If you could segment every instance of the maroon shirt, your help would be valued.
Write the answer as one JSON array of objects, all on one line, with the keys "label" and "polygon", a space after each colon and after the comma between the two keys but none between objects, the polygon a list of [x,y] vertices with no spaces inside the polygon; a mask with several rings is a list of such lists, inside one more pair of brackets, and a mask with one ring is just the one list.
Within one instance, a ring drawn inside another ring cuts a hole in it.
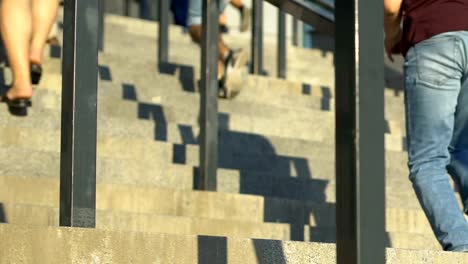
[{"label": "maroon shirt", "polygon": [[407,51],[414,45],[435,35],[447,32],[456,31],[468,30],[468,0],[403,0],[404,21],[403,24],[403,38],[400,48],[403,55],[406,55]]}]

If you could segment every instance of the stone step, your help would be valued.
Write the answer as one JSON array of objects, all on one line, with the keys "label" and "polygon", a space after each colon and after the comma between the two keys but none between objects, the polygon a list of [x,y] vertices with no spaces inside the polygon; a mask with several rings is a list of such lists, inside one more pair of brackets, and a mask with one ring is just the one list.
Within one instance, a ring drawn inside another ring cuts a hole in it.
[{"label": "stone step", "polygon": [[[336,188],[334,174],[326,175],[322,179],[316,178],[310,173],[315,168],[309,168],[306,161],[289,159],[284,158],[283,165],[276,165],[270,169],[266,164],[264,168],[259,168],[237,165],[243,161],[234,157],[230,164],[221,163],[218,170],[218,192],[239,193],[300,200],[335,202],[335,192]],[[112,155],[123,150],[119,146],[129,148],[131,142],[127,141],[119,145],[115,139],[105,139],[99,144],[97,164],[97,181],[101,183],[126,184],[141,186],[149,186],[182,190],[191,190],[196,187],[198,175],[198,159],[196,153],[192,163],[180,164],[174,164],[171,160],[172,146],[159,144],[160,148],[155,148],[154,154],[148,157],[139,158],[141,154],[136,154],[134,158],[127,157],[139,152],[130,151],[126,157]],[[0,175],[18,175],[32,177],[59,179],[60,165],[60,153],[56,152],[49,152],[17,147],[13,144],[5,143],[2,139],[0,153]],[[387,168],[386,190],[387,205],[395,207],[400,206],[407,208],[419,208],[419,204],[409,181],[403,170]],[[29,161],[27,166],[24,166],[24,159],[26,155]],[[333,173],[334,164],[331,164],[330,168]]]},{"label": "stone step", "polygon": [[[195,218],[176,216],[168,216],[152,214],[136,214],[112,211],[104,211],[98,210],[96,214],[96,228],[101,230],[175,234],[188,235],[221,236],[240,238],[274,239],[287,241],[291,240],[291,228],[290,224],[274,223],[256,223],[236,221]],[[4,223],[19,225],[40,226],[59,226],[59,208],[19,204],[3,204]],[[442,250],[430,229],[425,233],[411,233],[387,232],[387,247],[435,250]],[[312,227],[305,225],[302,241],[311,242],[336,243],[336,235],[335,228],[322,228]]]},{"label": "stone step", "polygon": [[[332,244],[295,242],[272,240],[240,239],[234,238],[163,234],[153,234],[138,232],[112,231],[90,229],[46,227],[32,227],[2,224],[0,227],[2,259],[10,263],[30,262],[47,263],[71,263],[77,260],[77,255],[83,263],[105,262],[120,263],[248,263],[290,263],[327,264],[336,263],[336,247]],[[438,251],[393,249],[389,248],[386,251],[386,263],[425,263],[429,260],[434,264],[457,263],[466,263],[468,259],[467,254]]]},{"label": "stone step", "polygon": [[[334,87],[333,51],[327,52],[316,49],[305,49],[296,47],[291,45],[287,49],[287,74],[289,80],[313,84],[324,85],[330,87]],[[147,44],[150,48],[151,55],[146,57],[155,58],[156,47],[157,43],[156,39],[157,23],[147,23],[136,20],[128,21],[125,18],[117,16],[109,16],[106,21],[109,28],[106,36],[106,40],[109,44],[118,43],[123,43],[120,39],[122,32],[152,39],[147,42],[139,42],[135,39],[131,38],[119,49],[114,49],[118,51],[123,49],[127,50],[136,43],[140,46]],[[193,54],[194,46],[191,42],[187,34],[183,34],[179,27],[171,27],[170,36],[171,49],[170,47],[170,61],[180,61],[179,54]],[[276,38],[264,38],[264,66],[266,71],[273,75],[276,73],[276,68],[277,42]],[[225,42],[234,47],[241,47],[250,48],[250,34],[229,34],[224,36]],[[402,79],[402,67],[399,61],[398,71],[395,71],[395,66],[386,60],[385,71],[387,79],[396,79],[395,75],[399,75],[398,79]],[[397,81],[398,87],[394,87],[395,82],[390,81],[389,85],[394,85],[385,91],[386,95],[391,96],[403,97],[401,80]],[[114,53],[113,47],[108,47],[111,49],[105,52]],[[198,57],[194,59],[188,60],[199,62]],[[184,49],[185,45],[193,45]],[[331,89],[331,93],[334,94],[334,89]]]},{"label": "stone step", "polygon": [[[334,172],[332,166],[335,162],[335,151],[334,146],[318,143],[304,144],[301,151],[294,152],[296,147],[286,148],[290,144],[294,144],[295,140],[278,139],[277,142],[259,138],[258,136],[225,131],[220,131],[219,136],[219,159],[221,168],[242,169],[265,171],[276,171],[289,174],[295,177],[306,178],[328,179]],[[149,160],[153,161],[159,159],[165,162],[198,166],[198,154],[199,150],[195,134],[188,128],[183,128],[191,131],[181,131],[180,127],[169,126],[168,132],[186,134],[185,139],[179,143],[140,138],[122,137],[107,134],[99,129],[97,150],[100,157],[141,160]],[[0,124],[0,145],[5,146],[13,146],[40,151],[59,152],[61,131],[57,129],[46,129],[11,124],[6,126]],[[393,169],[394,173],[408,174],[406,166],[407,154],[402,152],[386,151],[386,167]],[[311,176],[305,177],[305,173]]]},{"label": "stone step", "polygon": [[[299,82],[298,83],[281,81],[270,77],[255,77],[251,76],[246,87],[235,100],[263,100],[272,104],[285,105],[292,107],[303,106],[311,105],[309,97],[318,98],[321,100],[321,109],[334,109],[333,87],[322,84],[310,84]],[[196,90],[199,70],[197,64],[193,64],[193,60],[188,60],[174,56],[174,63],[171,70],[166,70],[167,73],[171,73],[183,83],[186,90]],[[112,76],[122,76],[117,78],[125,78],[123,81],[133,80],[138,87],[152,87],[147,85],[151,77],[150,77],[142,71],[137,73],[133,70],[136,66],[139,69],[153,69],[156,63],[152,57],[143,57],[146,59],[134,60],[133,64],[137,64],[127,70],[124,67],[120,68],[114,68],[111,70],[119,73]],[[385,103],[387,110],[387,116],[394,113],[399,114],[404,109],[403,104],[403,96],[395,97],[393,89],[389,92],[385,92]],[[113,65],[126,65],[133,59],[120,53],[114,53],[111,52],[101,55],[100,62],[109,67]],[[194,81],[187,81],[187,77]],[[283,95],[278,97],[277,93]],[[269,80],[263,82],[260,80]],[[250,85],[254,83],[257,85]]]},{"label": "stone step", "polygon": [[[160,106],[162,108],[179,109],[176,114],[191,114],[196,121],[198,117],[200,100],[197,94],[184,93],[178,94],[162,95],[166,93],[162,90],[159,96],[145,95],[144,89],[137,89],[134,85],[124,84],[117,85],[112,83],[101,82],[100,85],[98,98],[101,110],[125,117],[128,116],[132,118],[136,116],[135,110],[135,106],[123,107],[118,107],[122,101],[129,102],[138,102],[139,108],[148,107],[152,105]],[[235,100],[229,101],[221,100],[219,106],[220,115],[247,115],[256,118],[268,118],[274,120],[299,120],[315,122],[314,118],[319,115],[326,116],[328,123],[334,123],[334,113],[327,111],[317,111],[316,108],[298,109],[275,105],[261,104],[252,102]],[[60,76],[55,74],[50,74],[44,85],[39,87],[34,98],[38,103],[40,108],[42,106],[53,109],[60,109],[61,105],[60,85]],[[405,135],[405,126],[404,122],[393,120],[386,120],[386,132],[395,135]],[[154,95],[159,94],[152,90],[150,93]],[[177,84],[168,84],[168,86],[177,86]]]},{"label": "stone step", "polygon": [[[198,95],[198,79],[195,75],[195,66],[182,64],[164,67],[164,73],[159,73],[155,68],[155,62],[148,59],[137,59],[117,53],[106,53],[100,55],[100,76],[102,81],[110,81],[120,85],[125,84],[137,87],[139,98],[156,99],[162,95],[179,95],[182,91]],[[269,104],[296,109],[311,108],[323,110],[334,110],[334,100],[329,87],[321,85],[311,85],[258,76],[249,76],[245,90],[233,101],[259,102],[264,105]],[[385,95],[386,116],[391,119],[404,117],[403,96],[396,97],[392,95]],[[56,59],[48,59],[44,62],[46,73],[44,78],[48,80],[47,73],[51,73],[56,75],[60,73],[61,61]],[[59,79],[50,83],[57,83],[55,90],[61,88],[61,83]],[[178,89],[167,89],[167,87],[178,87]],[[6,80],[11,79],[7,73]]]},{"label": "stone step", "polygon": [[[133,102],[120,102],[127,107],[114,107],[112,102],[103,101],[99,104],[98,129],[106,130],[115,135],[130,135],[155,139],[164,141],[168,140],[167,126],[174,122],[178,125],[195,127],[198,123],[197,114],[192,113],[187,109],[183,111],[178,108],[165,107],[155,104],[146,105]],[[259,134],[268,139],[276,137],[307,141],[327,142],[331,145],[334,140],[334,126],[333,121],[327,123],[331,116],[325,113],[314,117],[314,122],[298,120],[289,122],[278,120],[278,126],[273,126],[270,118],[258,118],[254,116],[238,115],[219,115],[219,129],[244,133]],[[42,99],[42,106],[31,108],[29,112],[31,122],[36,122],[37,126],[46,129],[60,129],[60,112],[54,100]],[[400,151],[405,150],[404,138],[400,136],[386,135],[386,149]],[[5,111],[1,111],[0,116],[10,125],[22,123],[22,119],[10,115]],[[133,108],[136,113],[134,117],[126,118],[120,118],[119,113],[128,113],[128,108]],[[115,117],[110,117],[101,113],[109,113]],[[57,110],[46,109],[50,107]],[[283,125],[287,122],[287,126]]]},{"label": "stone step", "polygon": [[[287,67],[289,80],[302,83],[332,87],[331,94],[334,94],[334,82],[333,51],[327,52],[316,49],[304,49],[290,45],[287,50],[288,54],[288,60]],[[143,49],[145,58],[155,58],[156,47],[157,43],[156,39],[157,23],[145,21],[137,19],[129,20],[124,17],[112,15],[106,16],[106,53],[122,53],[122,51],[134,49],[135,46],[142,47],[144,43],[138,41],[132,36],[150,38],[147,44],[150,48],[146,49],[140,47],[139,51]],[[176,62],[180,61],[179,54],[183,54],[182,58],[192,54],[197,51],[187,34],[184,34],[180,28],[171,26],[169,35],[171,44],[170,53],[170,60]],[[385,90],[386,96],[390,96],[403,98],[402,87],[402,63],[399,59],[398,66],[386,61],[385,69],[386,79],[392,87]],[[266,71],[273,75],[276,71],[276,38],[271,38],[265,37],[264,42],[264,66]],[[250,34],[235,34],[224,35],[225,41],[234,47],[250,47]],[[114,43],[118,43],[124,43],[121,48],[112,49]],[[199,59],[198,58],[187,60],[193,63],[195,61],[198,65]],[[123,34],[129,35],[133,37],[122,38]],[[183,47],[189,45],[188,49]]]},{"label": "stone step", "polygon": [[[139,97],[145,100],[160,101],[168,97],[173,101],[182,94],[192,94],[198,98],[198,82],[194,75],[193,65],[181,65],[169,67],[168,74],[160,74],[153,70],[155,62],[126,57],[120,54],[101,54],[100,59],[101,81],[111,81],[120,86],[119,88],[128,92],[133,89]],[[272,104],[281,108],[296,109],[312,108],[319,110],[334,110],[334,101],[328,88],[323,86],[312,86],[270,78],[254,76],[250,76],[246,86],[242,93],[232,101],[240,101],[252,103],[260,103],[264,106]],[[46,73],[41,85],[49,89],[61,91],[60,69],[61,63],[58,59],[49,59],[44,62]],[[386,96],[385,101],[386,118],[401,120],[404,116],[403,97]],[[12,78],[7,70],[6,78],[7,82]],[[221,108],[226,105],[225,100],[220,100]],[[167,87],[179,87],[179,89],[167,89]],[[135,71],[136,67],[141,70]]]},{"label": "stone step", "polygon": [[[303,226],[308,225],[319,228],[335,228],[335,204],[322,201],[302,201],[279,198],[217,192],[207,192],[187,190],[178,190],[117,184],[97,183],[97,210],[116,211],[120,212],[190,217],[259,223],[283,223],[291,225],[291,239],[301,241],[304,233]],[[1,174],[0,181],[0,203],[7,204],[21,204],[51,207],[57,208],[59,204],[59,181],[55,179],[9,176]],[[420,209],[410,208],[394,207],[387,205],[386,227],[388,232],[430,233],[430,228],[425,215]]]},{"label": "stone step", "polygon": [[[318,111],[309,109],[300,111],[291,109],[244,103],[231,103],[221,106],[218,115],[219,124],[221,128],[241,131],[244,127],[250,132],[251,130],[260,132],[267,130],[274,135],[294,138],[294,135],[302,135],[298,131],[302,130],[309,131],[308,135],[321,132],[330,135],[329,130],[334,128],[335,118],[333,112],[325,111]],[[99,114],[109,116],[114,116],[122,118],[143,118],[150,113],[153,115],[160,114],[152,117],[158,122],[164,122],[168,123],[173,122],[198,125],[199,109],[199,103],[193,98],[186,98],[176,103],[175,99],[182,99],[181,97],[166,99],[161,99],[159,103],[122,98],[121,93],[116,93],[116,87],[106,84],[101,86],[98,96],[98,106]],[[43,107],[54,110],[61,111],[61,96],[55,93],[45,89],[37,89],[34,99],[37,103],[36,107]],[[404,137],[405,133],[405,127],[403,122],[389,120],[385,120],[385,131],[395,137]],[[274,131],[273,127],[281,127],[293,130],[285,135]],[[308,124],[319,124],[321,129],[309,130]],[[125,98],[125,87],[122,92]],[[167,101],[175,101],[169,105]],[[303,137],[302,139],[307,140],[311,138]],[[262,124],[268,124],[263,127]]]},{"label": "stone step", "polygon": [[[156,35],[157,31],[157,24],[150,22],[151,24],[147,26],[138,22],[134,23],[132,21],[124,22],[125,18],[116,16],[108,16],[106,20],[105,43],[105,52],[114,53],[124,53],[129,51],[136,46],[139,49],[134,53],[142,56],[155,58],[157,47]],[[316,77],[303,76],[311,81],[320,82],[320,77],[329,72],[328,68],[318,66],[328,62],[331,68],[333,67],[331,56],[326,56],[318,50],[311,52],[304,49],[297,49],[296,47],[290,46],[287,52],[288,69],[292,74],[301,70],[310,69],[311,65],[302,61],[317,62],[315,68],[322,71],[316,71]],[[176,27],[170,27],[170,57],[172,62],[174,56],[180,54],[192,61],[200,62],[196,59],[198,55],[192,51],[200,49],[191,40],[188,34],[184,34],[180,28]],[[276,40],[269,42],[269,38],[265,38],[264,45],[264,64],[265,69],[269,74],[274,75],[276,71]],[[224,36],[228,44],[233,48],[245,47],[246,48],[250,47],[250,34],[230,34]],[[144,42],[138,41],[140,37],[148,40]],[[115,43],[122,46],[117,47]],[[308,73],[315,73],[309,70]]]},{"label": "stone step", "polygon": [[[194,66],[188,65],[168,65],[163,68],[162,73],[158,72],[155,66],[155,62],[150,61],[146,59],[137,59],[120,54],[106,53],[100,55],[99,62],[100,66],[99,71],[99,76],[101,81],[110,81],[116,84],[132,84],[137,87],[143,85],[147,87],[147,92],[151,92],[153,97],[163,90],[165,94],[195,93],[199,91],[198,84],[199,77],[196,76]],[[330,99],[327,88],[318,86],[310,86],[284,80],[277,79],[258,76],[248,75],[246,86],[243,90],[244,95],[236,100],[247,101],[256,101],[269,103],[269,99],[275,95],[290,96],[299,100],[305,104],[312,99],[325,101]],[[46,73],[42,82],[48,83],[50,78],[56,78],[61,72],[61,61],[55,58],[49,59],[45,58],[44,67]],[[56,84],[54,88],[60,91],[61,85],[60,78],[50,82]],[[7,82],[11,79],[11,73],[7,72],[6,77]],[[167,89],[167,87],[175,87],[171,89]],[[291,107],[298,107],[292,104]]]},{"label": "stone step", "polygon": [[[155,40],[140,40],[141,37],[138,36],[126,38],[126,41],[129,41],[133,44],[127,43],[121,43],[122,41],[121,33],[119,33],[118,38],[114,40],[109,40],[109,46],[105,53],[114,58],[117,55],[122,57],[122,62],[115,65],[120,65],[124,70],[129,63],[129,60],[137,61],[140,65],[139,69],[155,69],[155,56],[148,56],[147,51],[149,49],[141,49],[145,54],[138,56],[141,60],[135,60],[135,55],[133,54],[126,56],[124,50],[129,50],[128,46],[133,47],[134,43],[138,43],[140,46],[149,45],[153,47]],[[181,51],[182,57],[177,56],[173,56],[174,65],[173,70],[180,80],[190,88],[187,89],[194,89],[196,86],[194,81],[188,81],[183,76],[190,76],[190,79],[199,79],[194,76],[199,76],[199,69],[195,70],[198,64],[199,59],[187,58],[187,54],[192,54],[197,52],[199,49],[188,40],[185,45],[189,45],[187,49],[191,51]],[[304,86],[301,81],[299,84],[293,84],[294,91],[302,93],[308,93],[320,95],[323,100],[323,106],[326,107],[333,106],[333,99],[331,102],[327,102],[327,98],[331,98],[334,90],[322,83],[315,84],[310,87],[308,85]],[[386,92],[388,98],[395,98],[394,91],[392,90]],[[398,95],[397,99],[401,109],[402,107],[403,97]],[[283,92],[290,89],[283,89],[288,86],[284,81],[282,87]],[[103,64],[107,61],[104,58],[108,55],[104,55],[100,57]],[[242,96],[252,98],[256,98],[259,96],[250,96],[247,91],[247,95],[240,95]],[[281,81],[269,77],[270,81],[281,83]],[[386,103],[387,106],[393,106],[392,99],[391,101]],[[117,76],[123,76],[123,74],[113,74],[113,77],[120,78]],[[119,45],[120,42],[122,45],[114,49],[110,48],[115,45]],[[174,45],[175,49],[180,49],[180,44]],[[327,68],[322,65],[324,64],[316,63],[321,68]],[[156,52],[156,49],[150,48],[151,52]],[[307,68],[311,67],[311,63],[307,63]],[[304,61],[304,57],[300,57],[302,61]],[[283,99],[272,99],[275,100],[285,100]],[[131,67],[132,71],[136,67]],[[310,75],[305,72],[305,76]],[[271,93],[269,88],[267,93]],[[122,32],[120,28],[118,32]],[[121,68],[117,68],[116,72]],[[294,105],[293,101],[290,105]],[[315,59],[310,61],[317,61]],[[141,61],[148,61],[145,63]],[[270,88],[271,85],[266,87]],[[320,76],[322,74],[316,74]]]},{"label": "stone step", "polygon": [[[104,100],[109,97],[122,100],[135,101],[173,106],[180,106],[197,109],[199,108],[200,98],[198,92],[185,92],[183,87],[178,89],[181,85],[180,81],[169,75],[154,74],[147,73],[144,75],[151,76],[152,82],[146,81],[145,87],[135,85],[131,79],[123,76],[126,81],[113,81],[111,82],[103,80],[99,81],[99,89],[100,93],[99,100]],[[263,91],[253,91],[260,85],[266,85],[255,81],[256,76],[248,79],[253,83],[248,87],[252,87],[251,96],[249,97],[245,96],[246,101],[241,98],[236,98],[236,100],[219,100],[219,110],[222,112],[235,112],[241,114],[254,114],[267,117],[271,117],[279,114],[286,115],[290,115],[290,118],[305,117],[309,116],[318,110],[329,111],[328,106],[324,105],[321,98],[313,96],[298,96],[294,98],[309,103],[303,107],[291,106],[275,104],[270,104],[268,100],[263,99]],[[50,97],[54,97],[53,91],[55,93],[55,97],[60,98],[61,90],[61,75],[53,73],[46,73],[42,82],[37,91],[41,91],[45,90],[50,92]],[[281,97],[281,91],[276,96]],[[149,83],[156,83],[156,86]],[[8,75],[7,79],[11,79]]]}]

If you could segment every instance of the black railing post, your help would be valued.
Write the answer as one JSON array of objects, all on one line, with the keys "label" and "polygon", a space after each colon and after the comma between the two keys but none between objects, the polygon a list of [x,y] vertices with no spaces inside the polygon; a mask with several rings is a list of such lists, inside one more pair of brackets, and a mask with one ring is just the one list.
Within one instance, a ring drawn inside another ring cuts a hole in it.
[{"label": "black railing post", "polygon": [[253,0],[253,19],[252,36],[251,51],[252,49],[251,56],[251,62],[252,64],[251,73],[259,75],[263,74],[263,0]]},{"label": "black railing post", "polygon": [[299,31],[299,23],[298,19],[294,17],[292,23],[292,43],[294,46],[298,46],[299,42],[298,29]]},{"label": "black railing post", "polygon": [[131,12],[131,1],[129,0],[124,0],[124,12],[125,16],[130,16]]},{"label": "black railing post", "polygon": [[104,33],[105,27],[105,0],[98,0],[99,4],[99,20],[98,45],[99,51],[104,51],[104,37],[105,31]]},{"label": "black railing post", "polygon": [[163,64],[168,62],[169,52],[169,0],[159,0],[159,32],[158,55],[158,61],[159,65]]},{"label": "black railing post", "polygon": [[97,108],[98,34],[99,21],[98,16],[98,0],[66,0],[64,9],[63,67],[62,95],[61,146],[60,181],[60,226],[95,227],[96,181],[96,154]]},{"label": "black railing post", "polygon": [[279,14],[278,15],[278,45],[277,66],[277,74],[278,78],[282,78],[285,79],[286,77],[286,71],[287,63],[286,58],[287,54],[286,51],[287,47],[286,36],[286,15],[282,10],[278,9]]},{"label": "black railing post", "polygon": [[336,190],[337,210],[337,260],[339,264],[364,264],[385,263],[385,179],[384,124],[383,39],[383,1],[363,0],[337,0],[335,12],[335,73],[336,101],[335,105],[336,113],[336,177],[337,185]]},{"label": "black railing post", "polygon": [[218,65],[218,40],[219,36],[218,15],[219,13],[218,0],[203,0],[203,30],[202,45],[201,68],[200,124],[200,168],[199,187],[204,190],[215,191],[217,184],[218,142],[218,104],[217,100],[218,92],[218,81],[217,77]]}]

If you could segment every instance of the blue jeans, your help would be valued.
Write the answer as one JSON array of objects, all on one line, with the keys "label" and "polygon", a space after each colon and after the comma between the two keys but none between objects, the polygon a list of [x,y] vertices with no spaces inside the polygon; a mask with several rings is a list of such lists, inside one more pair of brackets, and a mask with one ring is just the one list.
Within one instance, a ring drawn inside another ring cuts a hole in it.
[{"label": "blue jeans", "polygon": [[148,0],[140,0],[139,7],[139,18],[150,20],[151,18],[151,7]]},{"label": "blue jeans", "polygon": [[458,205],[454,191],[449,182],[448,171],[459,188],[465,211],[468,211],[468,31],[446,32],[419,43],[410,49],[405,60],[405,95],[406,117],[410,178],[420,203],[431,225],[436,237],[444,249],[450,251],[468,251],[468,224],[461,209]]},{"label": "blue jeans", "polygon": [[[202,25],[202,0],[190,0],[189,7],[188,22],[188,26]],[[219,1],[219,5],[220,13],[223,11],[229,2],[228,0],[217,0]]]}]

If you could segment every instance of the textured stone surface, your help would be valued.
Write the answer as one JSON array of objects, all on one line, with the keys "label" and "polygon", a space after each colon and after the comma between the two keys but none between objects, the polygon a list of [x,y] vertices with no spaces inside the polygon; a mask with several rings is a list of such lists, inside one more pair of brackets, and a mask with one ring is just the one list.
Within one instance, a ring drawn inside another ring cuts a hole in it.
[{"label": "textured stone surface", "polygon": [[[308,202],[268,197],[222,193],[214,193],[183,190],[173,190],[150,187],[133,186],[118,184],[98,184],[97,195],[97,210],[106,210],[139,213],[147,213],[164,215],[245,221],[257,223],[261,222],[288,223],[294,226],[292,239],[304,239],[302,230],[298,230],[303,224],[321,228],[335,226],[335,204],[317,200]],[[58,207],[59,188],[58,180],[31,177],[25,178],[14,176],[2,176],[0,180],[0,203],[9,204],[28,204],[40,206]],[[387,231],[395,232],[430,233],[428,223],[425,216],[421,210],[401,207],[395,208],[387,206]]]},{"label": "textured stone surface", "polygon": [[[290,240],[292,230],[295,226],[285,223],[257,223],[246,221],[233,221],[229,219],[218,219],[194,218],[179,216],[160,215],[147,213],[143,214],[129,213],[117,211],[103,211],[101,210],[96,212],[96,228],[104,230],[112,230],[154,233],[223,236],[233,237]],[[35,226],[58,226],[58,208],[17,204],[12,205],[4,204],[3,206],[6,217],[9,224],[21,225],[25,224]],[[398,248],[427,249],[440,250],[440,246],[433,236],[427,225],[426,227],[427,233],[415,232],[394,232],[389,230],[387,234],[387,246]],[[334,227],[316,227],[305,225],[304,228],[303,240],[309,242],[317,242],[336,243],[336,233]],[[29,216],[33,214],[37,216],[33,218]]]},{"label": "textured stone surface", "polygon": [[[305,263],[315,263],[320,264],[335,263],[335,247],[331,244],[291,242],[284,242],[276,240],[260,240],[165,234],[154,234],[119,231],[108,231],[71,228],[38,228],[10,225],[0,225],[0,233],[3,237],[0,241],[0,251],[3,263],[29,263],[33,262],[46,263],[137,263]],[[461,253],[449,253],[440,251],[387,249],[387,263],[467,263],[468,255]]]}]

